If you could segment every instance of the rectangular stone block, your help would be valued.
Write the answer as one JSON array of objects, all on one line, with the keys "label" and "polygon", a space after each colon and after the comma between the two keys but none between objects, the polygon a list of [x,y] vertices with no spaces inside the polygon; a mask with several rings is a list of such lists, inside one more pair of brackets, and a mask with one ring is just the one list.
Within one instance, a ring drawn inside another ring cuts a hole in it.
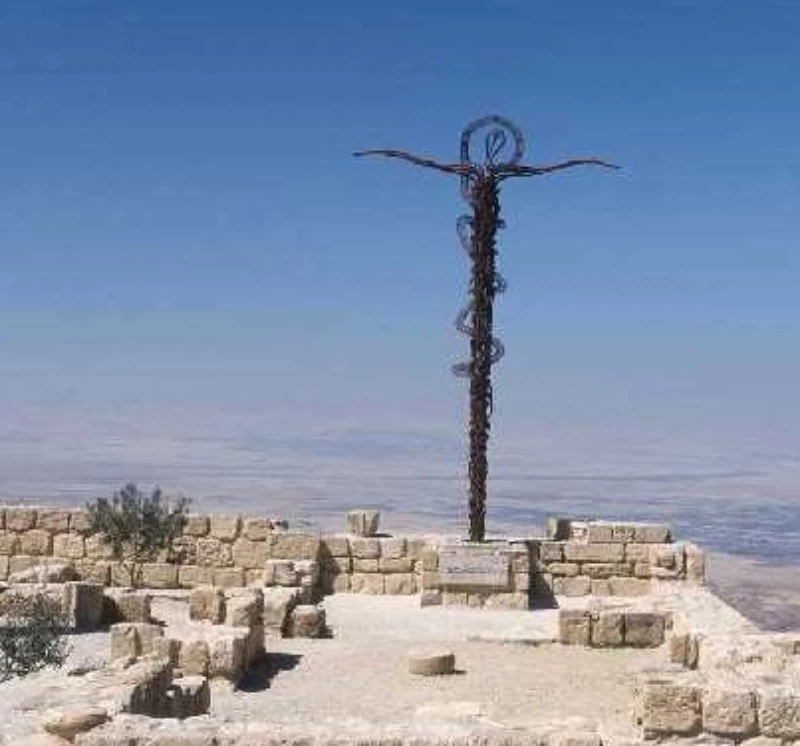
[{"label": "rectangular stone block", "polygon": [[422,555],[422,566],[424,572],[434,572],[438,571],[439,565],[439,554],[437,549],[427,548]]},{"label": "rectangular stone block", "polygon": [[378,573],[353,573],[350,577],[350,582],[351,592],[357,593],[379,595],[385,593],[384,580],[384,576]]},{"label": "rectangular stone block", "polygon": [[618,647],[623,645],[624,639],[624,615],[620,612],[608,611],[598,613],[597,618],[592,620],[591,641],[592,646],[597,647]]},{"label": "rectangular stone block", "polygon": [[333,593],[337,593],[350,592],[350,575],[346,574],[341,574],[332,578],[331,587]]},{"label": "rectangular stone block", "polygon": [[440,577],[438,572],[430,571],[423,571],[421,578],[422,584],[422,589],[439,590],[442,588]]},{"label": "rectangular stone block", "polygon": [[142,573],[141,577],[143,586],[148,588],[161,589],[174,588],[178,587],[178,565],[165,563],[147,563],[142,566]]},{"label": "rectangular stone block", "polygon": [[20,553],[19,544],[20,542],[18,533],[10,531],[0,531],[0,555],[9,556]]},{"label": "rectangular stone block", "polygon": [[690,543],[685,546],[685,570],[687,581],[700,584],[705,584],[705,570],[706,564],[704,551],[695,545]]},{"label": "rectangular stone block", "polygon": [[387,574],[394,573],[409,573],[413,572],[413,562],[409,557],[391,558],[381,557],[378,561],[379,571]]},{"label": "rectangular stone block", "polygon": [[265,578],[270,579],[268,585],[275,585],[287,587],[292,587],[299,584],[299,576],[294,561],[290,560],[267,560],[265,567]]},{"label": "rectangular stone block", "polygon": [[35,527],[37,512],[35,508],[27,507],[7,507],[5,514],[6,529],[11,531],[22,532],[29,531]]},{"label": "rectangular stone block", "polygon": [[423,608],[431,606],[441,606],[443,603],[443,592],[439,590],[423,590],[420,596],[420,606]]},{"label": "rectangular stone block", "polygon": [[353,567],[353,573],[377,573],[379,569],[379,559],[363,559],[356,557],[352,559]]},{"label": "rectangular stone block", "polygon": [[406,544],[406,554],[413,560],[422,560],[423,554],[426,549],[430,547],[430,542],[423,537],[413,536],[411,537],[407,537]]},{"label": "rectangular stone block", "polygon": [[233,565],[232,547],[232,543],[228,542],[224,542],[217,538],[209,537],[202,537],[197,539],[196,549],[197,555],[197,564],[201,566],[214,567],[228,567]]},{"label": "rectangular stone block", "polygon": [[629,576],[632,574],[632,569],[630,564],[622,562],[618,563],[584,563],[581,567],[581,574],[582,574],[594,579],[607,579],[612,577]]},{"label": "rectangular stone block", "polygon": [[260,626],[263,622],[264,599],[263,594],[260,590],[247,589],[243,592],[238,592],[228,597],[225,603],[225,624],[234,627],[253,627]]},{"label": "rectangular stone block", "polygon": [[69,529],[70,531],[86,535],[92,532],[91,518],[89,512],[84,509],[78,509],[70,511]]},{"label": "rectangular stone block", "polygon": [[348,573],[352,572],[352,561],[350,557],[337,556],[333,557],[327,557],[323,562],[323,567],[325,571],[333,574]]},{"label": "rectangular stone block", "polygon": [[320,548],[320,539],[317,534],[305,533],[275,532],[268,538],[270,557],[276,559],[317,559]]},{"label": "rectangular stone block", "polygon": [[613,563],[622,562],[624,558],[624,548],[622,544],[585,544],[571,541],[564,544],[564,554],[565,558],[568,562],[595,563]]},{"label": "rectangular stone block", "polygon": [[222,624],[226,614],[226,601],[225,594],[222,589],[209,586],[202,586],[193,589],[189,596],[189,618],[196,621],[207,620],[214,624]]},{"label": "rectangular stone block", "polygon": [[666,543],[671,542],[671,530],[668,524],[641,524],[636,526],[635,535],[634,540],[639,543]]},{"label": "rectangular stone block", "polygon": [[109,616],[117,621],[134,623],[138,622],[147,623],[151,622],[152,594],[142,590],[107,588],[104,593],[111,608]]},{"label": "rectangular stone block", "polygon": [[349,540],[347,536],[341,535],[327,535],[321,539],[321,551],[323,556],[326,554],[333,558],[349,558],[350,554]]},{"label": "rectangular stone block", "polygon": [[22,572],[35,566],[40,563],[40,558],[28,555],[18,554],[9,558],[9,574],[13,574],[18,572]]},{"label": "rectangular stone block", "polygon": [[557,562],[561,562],[564,560],[563,543],[559,541],[543,541],[539,544],[539,548],[538,552],[540,561],[546,563]]},{"label": "rectangular stone block", "polygon": [[232,544],[232,560],[235,565],[247,569],[263,569],[269,557],[269,547],[266,541],[256,541],[245,538],[239,538]]},{"label": "rectangular stone block", "polygon": [[788,740],[800,739],[800,695],[797,690],[788,685],[772,685],[761,688],[758,695],[758,720],[762,734],[766,736]]},{"label": "rectangular stone block", "polygon": [[173,667],[178,667],[180,660],[180,653],[182,641],[179,639],[163,636],[159,637],[155,637],[152,642],[153,654],[161,658],[166,658]]},{"label": "rectangular stone block", "polygon": [[563,609],[559,611],[559,640],[562,644],[588,646],[591,642],[592,619],[589,611],[579,610],[569,610]]},{"label": "rectangular stone block", "polygon": [[51,554],[52,544],[52,535],[47,531],[38,529],[34,529],[20,534],[20,553],[25,554],[39,556],[45,556]]},{"label": "rectangular stone block", "polygon": [[70,511],[65,509],[52,508],[50,509],[39,509],[37,513],[36,528],[47,531],[52,534],[63,533],[69,531]]},{"label": "rectangular stone block", "polygon": [[104,589],[102,585],[83,582],[77,582],[69,581],[62,586],[62,608],[66,615],[72,628],[79,631],[92,631],[98,629],[103,624],[104,610]]},{"label": "rectangular stone block", "polygon": [[208,534],[210,525],[209,516],[204,514],[188,514],[186,523],[183,530],[184,536],[203,537]]},{"label": "rectangular stone block", "polygon": [[632,647],[657,647],[664,643],[665,625],[665,620],[662,614],[651,612],[625,612],[625,644]]},{"label": "rectangular stone block", "polygon": [[215,515],[209,516],[209,536],[225,542],[232,542],[238,537],[241,526],[241,516]]},{"label": "rectangular stone block", "polygon": [[453,544],[440,546],[439,555],[439,577],[443,588],[457,590],[465,589],[472,590],[484,590],[488,592],[511,591],[510,566],[508,555],[502,551],[504,547],[478,544]]},{"label": "rectangular stone block", "polygon": [[111,581],[110,574],[110,563],[106,561],[84,560],[74,560],[73,564],[80,580],[87,582],[97,583],[105,586],[109,585]]},{"label": "rectangular stone block", "polygon": [[738,739],[755,734],[757,730],[757,707],[756,698],[753,692],[746,689],[733,688],[712,685],[702,692],[702,718],[703,730],[717,735],[731,737]]},{"label": "rectangular stone block", "polygon": [[370,537],[352,537],[350,540],[350,549],[353,559],[372,559],[376,560],[380,557],[381,551],[381,543],[378,538]]},{"label": "rectangular stone block", "polygon": [[568,519],[559,517],[548,517],[545,528],[545,532],[548,539],[555,540],[560,540],[569,539],[572,535],[572,521]]},{"label": "rectangular stone block", "polygon": [[547,565],[547,571],[555,577],[573,577],[580,574],[580,565],[576,563],[555,562]]},{"label": "rectangular stone block", "polygon": [[522,592],[527,593],[530,588],[531,578],[530,574],[526,573],[514,573],[512,576],[512,590],[515,592]]},{"label": "rectangular stone block", "polygon": [[529,598],[527,593],[523,592],[512,592],[510,593],[492,593],[484,594],[483,606],[488,609],[519,610],[527,610],[529,607]]},{"label": "rectangular stone block", "polygon": [[85,550],[85,555],[87,559],[96,560],[110,560],[114,559],[114,551],[112,546],[104,542],[101,536],[96,534],[86,536],[84,544]]},{"label": "rectangular stone block", "polygon": [[384,593],[394,595],[414,595],[417,591],[417,579],[415,575],[411,573],[400,573],[394,574],[386,575],[384,579]]},{"label": "rectangular stone block", "polygon": [[646,738],[674,735],[692,735],[699,731],[701,726],[701,701],[699,689],[691,684],[683,684],[679,680],[650,680],[643,684],[639,692],[640,699],[639,708],[643,730]]},{"label": "rectangular stone block", "polygon": [[452,591],[446,590],[442,592],[442,606],[468,606],[469,602],[469,594],[466,592]]},{"label": "rectangular stone block", "polygon": [[199,586],[213,584],[213,568],[205,566],[191,565],[180,565],[178,568],[178,585],[182,588],[193,588]]},{"label": "rectangular stone block", "polygon": [[553,590],[556,595],[562,595],[568,597],[577,597],[587,595],[591,592],[591,579],[585,576],[579,576],[575,577],[564,577],[560,578],[554,577],[553,582]]},{"label": "rectangular stone block", "polygon": [[637,597],[650,594],[650,581],[646,579],[618,577],[609,579],[609,583],[612,595],[616,596],[631,597]]},{"label": "rectangular stone block", "polygon": [[53,541],[52,552],[55,557],[70,559],[82,559],[85,555],[85,544],[84,535],[77,533],[64,533],[53,536]]},{"label": "rectangular stone block", "polygon": [[214,568],[213,579],[214,585],[223,588],[244,587],[245,583],[244,568]]},{"label": "rectangular stone block", "polygon": [[640,562],[649,561],[650,553],[650,545],[644,544],[629,543],[625,545],[624,552],[624,560],[630,562]]},{"label": "rectangular stone block", "polygon": [[589,544],[605,543],[618,543],[613,533],[613,524],[594,522],[587,525],[586,539]]},{"label": "rectangular stone block", "polygon": [[208,644],[205,640],[197,639],[190,639],[182,642],[179,657],[179,665],[184,674],[190,676],[206,676],[209,672],[210,653]]},{"label": "rectangular stone block", "polygon": [[272,531],[272,525],[270,520],[266,518],[252,517],[247,517],[243,519],[242,528],[242,536],[246,539],[252,541],[265,541]]},{"label": "rectangular stone block", "polygon": [[8,577],[9,571],[9,558],[6,556],[0,555],[0,580],[4,580]]},{"label": "rectangular stone block", "polygon": [[384,537],[379,539],[380,545],[380,550],[379,557],[387,559],[397,559],[406,557],[406,539],[403,537]]},{"label": "rectangular stone block", "polygon": [[613,595],[612,592],[610,581],[606,579],[592,579],[590,591],[591,595],[596,596],[605,597]]}]

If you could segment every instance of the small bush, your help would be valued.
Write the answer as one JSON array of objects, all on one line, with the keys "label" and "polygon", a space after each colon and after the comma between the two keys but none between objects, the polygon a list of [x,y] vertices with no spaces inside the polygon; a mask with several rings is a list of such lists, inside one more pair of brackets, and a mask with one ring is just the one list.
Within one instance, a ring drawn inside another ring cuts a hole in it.
[{"label": "small bush", "polygon": [[136,484],[128,484],[110,499],[101,498],[86,506],[90,516],[92,531],[101,535],[103,541],[113,549],[114,554],[129,574],[131,587],[140,586],[142,565],[155,560],[159,551],[166,550],[171,553],[174,540],[180,536],[186,524],[186,514],[190,500],[185,497],[173,501],[165,499],[160,489],[156,487],[149,497],[140,492]]},{"label": "small bush", "polygon": [[16,676],[23,676],[50,666],[60,667],[68,656],[69,646],[65,636],[67,621],[58,600],[41,593],[23,595],[9,590],[0,597],[0,681]]}]

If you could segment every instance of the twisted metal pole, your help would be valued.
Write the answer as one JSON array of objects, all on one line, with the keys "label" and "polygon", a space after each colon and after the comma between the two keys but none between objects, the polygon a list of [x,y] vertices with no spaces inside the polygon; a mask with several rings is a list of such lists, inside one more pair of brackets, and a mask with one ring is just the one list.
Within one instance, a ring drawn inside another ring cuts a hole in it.
[{"label": "twisted metal pole", "polygon": [[[495,296],[505,291],[507,284],[496,268],[496,233],[505,224],[500,215],[499,191],[501,182],[512,177],[539,176],[583,165],[592,165],[615,169],[619,167],[598,158],[578,158],[550,165],[537,166],[521,164],[525,149],[523,134],[511,121],[501,116],[491,115],[473,121],[462,131],[459,163],[444,163],[404,151],[387,149],[359,151],[354,156],[379,156],[403,160],[419,166],[458,176],[462,197],[472,210],[458,217],[456,226],[460,241],[471,261],[470,302],[460,310],[455,321],[456,329],[470,338],[470,361],[455,364],[452,368],[454,375],[470,378],[469,465],[469,536],[471,541],[484,541],[488,471],[488,443],[493,403],[491,368],[504,354],[504,346],[493,334],[493,309]],[[471,150],[474,137],[479,130],[484,130],[482,159],[473,159]]]}]

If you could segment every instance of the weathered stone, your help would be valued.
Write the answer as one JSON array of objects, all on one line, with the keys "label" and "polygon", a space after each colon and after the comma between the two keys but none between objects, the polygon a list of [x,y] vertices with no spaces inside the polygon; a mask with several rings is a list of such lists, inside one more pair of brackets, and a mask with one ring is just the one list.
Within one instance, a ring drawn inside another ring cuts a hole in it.
[{"label": "weathered stone", "polygon": [[209,536],[227,542],[233,542],[238,536],[241,526],[241,516],[217,515],[211,515],[209,521]]},{"label": "weathered stone", "polygon": [[619,577],[609,579],[611,594],[615,596],[630,597],[637,597],[647,595],[650,591],[650,581],[646,579]]},{"label": "weathered stone", "polygon": [[545,528],[547,538],[556,541],[568,539],[572,537],[572,520],[556,517],[548,517]]},{"label": "weathered stone", "polygon": [[243,519],[242,530],[241,532],[243,537],[252,541],[265,541],[272,531],[272,525],[269,519],[257,517],[247,517]]},{"label": "weathered stone", "polygon": [[207,566],[189,565],[180,565],[178,569],[178,583],[181,588],[193,588],[203,585],[211,585],[213,582],[213,568]]},{"label": "weathered stone", "polygon": [[420,597],[420,607],[439,606],[443,605],[443,594],[441,590],[423,590]]},{"label": "weathered stone", "polygon": [[612,543],[619,541],[614,535],[613,528],[613,524],[598,522],[594,522],[587,525],[586,539],[589,544],[606,543]]},{"label": "weathered stone", "polygon": [[111,660],[123,658],[126,659],[139,657],[141,651],[137,632],[135,628],[132,624],[124,623],[116,624],[111,626],[110,649],[110,656]]},{"label": "weathered stone", "polygon": [[323,567],[325,572],[332,574],[348,573],[352,572],[352,559],[349,557],[327,557],[323,562]]},{"label": "weathered stone", "polygon": [[179,657],[179,665],[184,675],[195,676],[207,676],[209,671],[210,654],[208,644],[205,640],[197,639],[190,639],[182,642]]},{"label": "weathered stone", "polygon": [[267,560],[265,567],[265,578],[270,578],[270,584],[286,587],[292,587],[298,585],[299,581],[298,574],[295,567],[295,563],[291,560],[284,560]]},{"label": "weathered stone", "polygon": [[189,617],[193,620],[209,620],[213,624],[222,624],[225,618],[226,610],[226,602],[225,595],[222,589],[209,586],[201,586],[193,589],[189,596]]},{"label": "weathered stone", "polygon": [[661,544],[671,542],[671,531],[669,525],[663,524],[640,524],[636,525],[634,541],[638,543]]},{"label": "weathered stone", "polygon": [[575,542],[567,542],[564,546],[564,555],[567,562],[615,563],[622,562],[624,558],[624,548],[622,544],[586,544]]},{"label": "weathered stone", "polygon": [[37,528],[20,534],[20,553],[37,556],[49,555],[51,553],[53,536],[48,532]]},{"label": "weathered stone", "polygon": [[559,641],[563,644],[588,646],[591,642],[591,636],[592,620],[589,612],[581,610],[572,610],[562,609],[559,613]]},{"label": "weathered stone", "polygon": [[530,588],[531,579],[529,573],[518,573],[520,572],[512,574],[512,590],[515,592],[527,592]]},{"label": "weathered stone", "polygon": [[580,574],[580,565],[576,563],[571,563],[555,562],[547,565],[547,571],[555,577],[572,577]]},{"label": "weathered stone", "polygon": [[[185,676],[174,681],[172,685],[176,692],[175,701],[180,703],[177,711],[171,715],[181,719],[203,715],[209,711],[211,699],[208,679],[204,676]],[[185,734],[186,739],[182,742],[171,738],[169,745],[160,740],[158,746],[210,746],[215,746],[218,742],[216,738],[212,736],[206,740],[206,734],[202,732],[197,734],[190,732]]]},{"label": "weathered stone", "polygon": [[376,538],[354,537],[350,541],[350,548],[352,556],[355,560],[376,560],[380,557],[381,547],[380,541]]},{"label": "weathered stone", "polygon": [[47,531],[52,534],[63,533],[69,531],[70,511],[65,509],[51,508],[47,509],[39,509],[37,513],[36,528]]},{"label": "weathered stone", "polygon": [[196,552],[197,550],[197,564],[201,566],[220,567],[227,567],[233,565],[232,552],[232,545],[214,537],[202,537],[197,539]]},{"label": "weathered stone", "polygon": [[109,718],[107,711],[103,708],[86,704],[55,709],[47,711],[42,718],[42,726],[46,732],[60,737],[71,743],[79,733],[87,732],[106,722]]},{"label": "weathered stone", "polygon": [[322,538],[321,549],[324,557],[326,553],[331,557],[338,558],[344,557],[345,558],[350,556],[349,541],[348,537],[343,535],[329,535]]},{"label": "weathered stone", "polygon": [[0,531],[0,554],[7,556],[13,555],[19,553],[19,543],[20,541],[18,533],[9,531]]},{"label": "weathered stone", "polygon": [[76,533],[63,533],[53,537],[52,553],[56,557],[61,557],[69,559],[82,559],[85,555],[85,541],[83,535]]},{"label": "weathered stone", "polygon": [[316,605],[298,605],[291,611],[289,622],[289,637],[321,638],[327,636],[326,618],[324,609],[320,606]]},{"label": "weathered stone", "polygon": [[37,558],[39,563],[25,570],[14,572],[9,575],[9,582],[16,583],[63,583],[77,578],[77,572],[72,564],[53,560],[49,558]]},{"label": "weathered stone", "polygon": [[99,534],[93,534],[85,537],[85,555],[87,559],[96,560],[110,560],[114,559],[114,550],[112,546],[104,542],[102,538]]},{"label": "weathered stone", "polygon": [[385,537],[379,539],[380,545],[380,557],[386,559],[397,559],[406,557],[406,539],[403,537]]},{"label": "weathered stone", "polygon": [[590,593],[594,596],[613,596],[611,587],[610,580],[606,579],[592,579],[591,582]]},{"label": "weathered stone", "polygon": [[508,554],[500,544],[457,543],[441,545],[439,552],[439,574],[442,587],[447,590],[462,591],[471,591],[506,592],[511,590],[510,563]]},{"label": "weathered stone", "polygon": [[347,512],[346,517],[349,533],[359,536],[375,536],[378,531],[380,512],[373,510],[353,510]]},{"label": "weathered stone", "polygon": [[587,595],[591,592],[591,579],[585,576],[579,576],[575,577],[564,577],[560,578],[556,577],[553,578],[553,590],[556,595],[562,595],[568,597],[575,597]]},{"label": "weathered stone", "polygon": [[213,581],[215,585],[221,588],[227,588],[244,587],[245,583],[244,570],[241,568],[230,568],[214,568]]},{"label": "weathered stone", "polygon": [[183,529],[183,534],[187,536],[200,537],[206,536],[209,531],[209,519],[208,515],[202,514],[188,514],[187,517],[186,523]]},{"label": "weathered stone", "polygon": [[[13,746],[69,746],[71,742],[59,736],[48,733],[35,733],[30,735],[19,738],[15,738],[13,742]],[[113,746],[117,746],[115,743]]]},{"label": "weathered stone", "polygon": [[589,577],[593,579],[608,579],[612,577],[629,576],[632,571],[630,564],[624,563],[584,563],[581,567],[581,574]]},{"label": "weathered stone", "polygon": [[394,595],[411,595],[417,592],[417,580],[415,575],[410,573],[399,573],[388,575],[384,578],[384,593]]},{"label": "weathered stone", "polygon": [[409,674],[426,676],[441,675],[448,675],[455,673],[455,655],[452,651],[446,650],[428,651],[430,650],[415,650],[408,653],[407,659]]},{"label": "weathered stone", "polygon": [[76,533],[87,534],[91,533],[92,529],[91,517],[88,511],[84,509],[79,509],[70,511],[69,530]]},{"label": "weathered stone", "polygon": [[286,628],[288,616],[293,608],[298,604],[300,594],[299,589],[276,587],[264,591],[264,600],[263,623],[267,631],[273,634],[281,635]]},{"label": "weathered stone", "polygon": [[525,610],[529,608],[529,601],[528,594],[523,592],[514,592],[510,593],[491,593],[485,594],[485,598],[482,605],[487,608],[513,610]]},{"label": "weathered stone", "polygon": [[270,557],[274,559],[291,559],[295,560],[308,559],[317,559],[320,547],[320,539],[317,534],[305,533],[284,533],[280,532],[271,534],[268,540]]},{"label": "weathered stone", "polygon": [[98,629],[103,624],[105,602],[104,589],[103,585],[83,582],[67,582],[61,588],[61,599],[62,609],[66,615],[71,626],[76,630],[87,631]]},{"label": "weathered stone", "polygon": [[779,738],[772,738],[765,736],[757,736],[740,742],[740,746],[780,746],[784,742]]},{"label": "weathered stone", "polygon": [[6,556],[0,555],[0,580],[4,580],[8,577],[9,567],[9,558]]},{"label": "weathered stone", "polygon": [[621,612],[607,611],[601,611],[596,619],[593,619],[591,633],[591,644],[595,647],[617,647],[622,645],[624,641],[624,616]]},{"label": "weathered stone", "polygon": [[757,728],[757,705],[754,693],[745,689],[720,686],[714,686],[702,692],[702,722],[704,730],[718,735],[735,737],[739,738],[756,733]]},{"label": "weathered stone", "polygon": [[23,507],[7,507],[5,513],[5,524],[7,530],[19,532],[26,532],[34,529],[36,521],[37,512],[35,508]]},{"label": "weathered stone", "polygon": [[562,562],[564,558],[563,543],[559,541],[544,541],[539,544],[539,560],[545,563],[558,562]]},{"label": "weathered stone", "polygon": [[369,559],[353,558],[352,563],[354,573],[375,573],[379,571],[379,559]]},{"label": "weathered stone", "polygon": [[247,630],[229,630],[221,627],[219,632],[209,643],[209,676],[224,678],[235,682],[239,680],[245,671],[245,667],[247,643]]},{"label": "weathered stone", "polygon": [[665,620],[663,615],[651,612],[625,612],[625,644],[634,647],[659,647],[664,641]]},{"label": "weathered stone", "polygon": [[684,547],[685,557],[685,565],[686,579],[691,582],[701,584],[705,584],[705,552],[694,544],[689,543]]},{"label": "weathered stone", "polygon": [[247,569],[252,569],[263,568],[269,557],[269,547],[266,541],[256,541],[245,538],[239,538],[233,543],[232,552],[232,558],[235,565]]},{"label": "weathered stone", "polygon": [[331,591],[334,593],[350,592],[350,575],[346,574],[340,574],[333,577],[331,581]]},{"label": "weathered stone", "polygon": [[301,581],[306,578],[310,579],[312,585],[316,584],[320,573],[320,565],[318,561],[314,560],[296,560],[294,563],[295,570]]},{"label": "weathered stone", "polygon": [[442,588],[441,580],[438,571],[423,571],[421,577],[422,589],[439,590]]},{"label": "weathered stone", "polygon": [[642,544],[630,543],[625,545],[624,552],[624,560],[634,563],[648,561],[650,556],[650,544]]},{"label": "weathered stone", "polygon": [[668,680],[651,680],[644,683],[639,692],[640,701],[639,708],[642,726],[646,737],[656,737],[676,734],[681,735],[690,735],[700,730],[701,722],[701,704],[699,691],[694,685]]},{"label": "weathered stone", "polygon": [[23,554],[17,554],[9,558],[9,573],[13,574],[27,570],[37,565],[41,562],[41,558]]},{"label": "weathered stone", "polygon": [[259,590],[248,589],[243,593],[237,593],[226,599],[225,624],[236,627],[251,627],[263,624],[264,598],[263,593]]},{"label": "weathered stone", "polygon": [[790,686],[774,685],[764,687],[759,691],[758,716],[761,734],[766,736],[785,739],[800,739],[800,694]]},{"label": "weathered stone", "polygon": [[147,563],[142,566],[142,584],[148,588],[161,589],[175,588],[178,587],[178,565],[166,563]]},{"label": "weathered stone", "polygon": [[163,636],[155,636],[152,641],[152,650],[153,654],[161,658],[165,658],[169,660],[173,667],[178,667],[180,660],[180,653],[182,641],[179,639]]},{"label": "weathered stone", "polygon": [[134,623],[149,623],[151,620],[152,594],[142,590],[107,588],[104,592],[112,607],[112,616],[115,620]]},{"label": "weathered stone", "polygon": [[110,584],[110,563],[106,561],[84,560],[73,560],[73,564],[80,580],[87,582],[100,584],[106,586]]},{"label": "weathered stone", "polygon": [[379,595],[385,593],[384,584],[384,576],[378,573],[355,573],[351,575],[351,591],[357,593]]}]

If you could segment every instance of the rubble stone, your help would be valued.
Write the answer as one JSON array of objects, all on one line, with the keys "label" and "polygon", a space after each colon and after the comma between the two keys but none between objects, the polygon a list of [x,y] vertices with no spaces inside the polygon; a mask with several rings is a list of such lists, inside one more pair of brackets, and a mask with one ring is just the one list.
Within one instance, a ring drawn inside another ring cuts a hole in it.
[{"label": "rubble stone", "polygon": [[101,725],[109,719],[107,711],[103,708],[86,704],[49,710],[43,715],[42,726],[46,732],[60,737],[71,743],[79,733],[83,733]]},{"label": "rubble stone", "polygon": [[428,676],[439,675],[447,675],[455,673],[455,654],[451,651],[444,650],[440,651],[413,651],[409,652],[407,659],[409,673],[416,675]]},{"label": "rubble stone", "polygon": [[757,714],[756,699],[754,693],[745,689],[715,686],[702,691],[702,721],[704,730],[719,735],[739,738],[756,733],[757,728]]}]

